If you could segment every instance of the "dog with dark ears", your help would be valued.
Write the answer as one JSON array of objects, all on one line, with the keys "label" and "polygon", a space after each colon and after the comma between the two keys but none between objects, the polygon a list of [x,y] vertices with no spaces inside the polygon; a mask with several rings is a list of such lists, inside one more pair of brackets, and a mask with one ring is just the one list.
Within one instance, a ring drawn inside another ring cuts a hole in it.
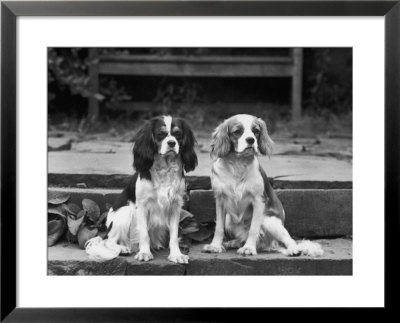
[{"label": "dog with dark ears", "polygon": [[[271,186],[265,172],[258,161],[257,155],[270,155],[273,142],[269,136],[265,122],[261,119],[250,115],[240,114],[226,120],[216,128],[212,136],[211,155],[214,159],[212,168],[211,181],[216,201],[216,228],[212,242],[203,248],[204,252],[218,253],[223,252],[227,248],[236,248],[238,253],[242,255],[256,255],[258,250],[276,250],[290,256],[304,255],[319,256],[324,254],[319,244],[308,241],[303,241],[298,244],[289,234],[284,225],[285,213],[281,203]],[[230,239],[224,241],[226,237]]]},{"label": "dog with dark ears", "polygon": [[197,165],[197,156],[194,149],[196,142],[193,132],[186,122],[182,119],[169,116],[155,117],[147,122],[138,133],[133,150],[134,160],[133,165],[136,171],[127,186],[119,196],[107,215],[106,226],[110,229],[107,239],[103,240],[98,237],[89,240],[86,244],[86,251],[92,259],[101,261],[111,259],[121,254],[129,254],[136,251],[135,259],[142,261],[148,261],[154,258],[151,251],[169,246],[170,252],[168,259],[175,263],[188,263],[189,257],[181,253],[179,246],[178,233],[181,209],[185,192],[185,172],[193,171]]}]

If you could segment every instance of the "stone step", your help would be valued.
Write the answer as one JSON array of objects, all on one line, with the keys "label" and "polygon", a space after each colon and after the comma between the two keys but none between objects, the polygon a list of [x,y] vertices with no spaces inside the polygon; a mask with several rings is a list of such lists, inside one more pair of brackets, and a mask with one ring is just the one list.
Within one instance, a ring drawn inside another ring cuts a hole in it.
[{"label": "stone step", "polygon": [[85,188],[81,189],[77,188],[69,188],[49,187],[48,192],[68,193],[70,196],[69,202],[74,203],[82,207],[82,199],[90,199],[94,201],[99,205],[101,213],[105,212],[107,210],[106,203],[113,204],[115,200],[122,190],[123,189],[89,189]]},{"label": "stone step", "polygon": [[[295,237],[306,237],[310,238],[348,236],[352,235],[352,190],[348,189],[320,190],[308,190],[291,189],[287,190],[275,190],[284,207],[286,216],[285,225],[291,235]],[[215,219],[215,201],[212,190],[196,190],[190,192],[189,205],[189,211],[195,215],[199,222],[208,222]]]},{"label": "stone step", "polygon": [[[344,237],[352,235],[352,190],[348,189],[328,190],[306,190],[291,189],[287,190],[276,190],[278,196],[282,202],[285,209],[286,217],[285,225],[291,235],[298,238],[317,238]],[[112,204],[121,190],[109,189],[89,189],[67,188],[49,188],[49,191],[64,192],[69,193],[71,202],[81,205],[82,199],[86,198],[91,199],[97,202],[102,212],[106,211],[106,203]],[[192,190],[189,195],[189,201],[187,207],[191,213],[195,215],[197,221],[202,222],[210,222],[215,220],[215,201],[211,190]]]},{"label": "stone step", "polygon": [[[88,188],[122,188],[126,186],[131,176],[126,174],[97,174],[75,173],[48,173],[48,185],[56,187],[78,187],[82,185]],[[288,180],[283,177],[272,178],[271,176],[270,181],[275,189],[352,189],[352,181],[343,181],[309,180]],[[186,176],[188,190],[207,190],[211,189],[211,182],[209,176]]]},{"label": "stone step", "polygon": [[325,252],[323,256],[314,258],[304,256],[294,257],[288,257],[282,254],[262,252],[255,256],[239,256],[234,249],[220,254],[210,254],[201,252],[203,244],[192,246],[188,254],[190,258],[189,264],[185,265],[171,263],[167,260],[168,250],[164,250],[154,253],[154,260],[145,263],[134,260],[134,255],[126,256],[121,256],[110,261],[101,263],[90,260],[84,250],[79,249],[78,246],[63,242],[48,248],[48,275],[55,275],[352,275],[352,241],[348,239],[333,239],[329,240],[317,240],[322,246]]},{"label": "stone step", "polygon": [[[278,179],[283,181],[308,182],[352,182],[352,165],[351,158],[338,159],[333,157],[329,152],[327,156],[301,155],[294,154],[285,155],[259,156],[258,160],[270,178]],[[85,148],[79,151],[60,151],[48,152],[48,173],[53,174],[89,174],[112,175],[117,174],[132,175],[133,171],[132,163],[133,159],[132,153],[130,148],[121,150],[112,144],[111,146],[106,144],[93,141],[85,143]],[[212,163],[209,152],[202,152],[197,149],[198,165],[193,172],[188,173],[189,176],[204,177],[209,177],[211,173]],[[345,146],[351,150],[351,141]]]}]

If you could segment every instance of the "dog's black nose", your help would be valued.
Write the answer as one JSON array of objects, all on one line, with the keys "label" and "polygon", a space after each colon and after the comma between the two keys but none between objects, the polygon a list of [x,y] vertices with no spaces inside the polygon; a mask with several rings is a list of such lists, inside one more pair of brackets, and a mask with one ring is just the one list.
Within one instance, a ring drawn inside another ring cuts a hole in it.
[{"label": "dog's black nose", "polygon": [[253,139],[255,138],[249,137],[247,139],[246,137],[246,142],[249,144],[253,144],[255,140]]},{"label": "dog's black nose", "polygon": [[176,143],[175,141],[171,140],[167,142],[168,146],[171,147],[175,147]]}]

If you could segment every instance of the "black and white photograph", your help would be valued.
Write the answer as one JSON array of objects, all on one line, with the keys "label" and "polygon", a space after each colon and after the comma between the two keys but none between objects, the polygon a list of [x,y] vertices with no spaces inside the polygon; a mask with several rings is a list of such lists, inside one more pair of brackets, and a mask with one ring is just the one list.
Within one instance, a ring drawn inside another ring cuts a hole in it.
[{"label": "black and white photograph", "polygon": [[47,276],[66,275],[189,275],[348,276],[353,274],[353,201],[353,49],[349,47],[185,47],[106,47],[47,47],[47,54],[47,152],[48,187],[47,242]]},{"label": "black and white photograph", "polygon": [[237,321],[241,317],[267,317],[271,310],[397,308],[390,289],[398,279],[393,273],[398,234],[399,142],[400,1],[205,1],[6,1],[1,2],[1,190],[0,205],[1,241],[0,322]]}]

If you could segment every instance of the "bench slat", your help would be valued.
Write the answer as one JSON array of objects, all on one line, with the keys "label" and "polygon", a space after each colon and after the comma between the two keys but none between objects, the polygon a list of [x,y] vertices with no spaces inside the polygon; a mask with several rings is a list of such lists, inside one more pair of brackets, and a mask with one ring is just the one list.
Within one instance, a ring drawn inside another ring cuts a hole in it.
[{"label": "bench slat", "polygon": [[129,62],[119,61],[117,62],[103,62],[99,64],[99,74],[118,75],[158,76],[164,76],[209,77],[288,77],[293,75],[293,68],[291,65],[281,64],[242,64],[232,63],[228,64],[222,63],[212,63],[202,64],[182,63],[178,64],[165,62],[139,62],[135,63]]},{"label": "bench slat", "polygon": [[222,63],[229,64],[234,63],[259,64],[272,63],[291,64],[294,59],[290,56],[214,56],[193,56],[171,55],[164,56],[154,55],[105,55],[100,58],[102,62],[119,62],[119,61],[136,63],[141,62],[151,62],[157,63],[162,62],[185,63],[199,64],[204,63]]}]

